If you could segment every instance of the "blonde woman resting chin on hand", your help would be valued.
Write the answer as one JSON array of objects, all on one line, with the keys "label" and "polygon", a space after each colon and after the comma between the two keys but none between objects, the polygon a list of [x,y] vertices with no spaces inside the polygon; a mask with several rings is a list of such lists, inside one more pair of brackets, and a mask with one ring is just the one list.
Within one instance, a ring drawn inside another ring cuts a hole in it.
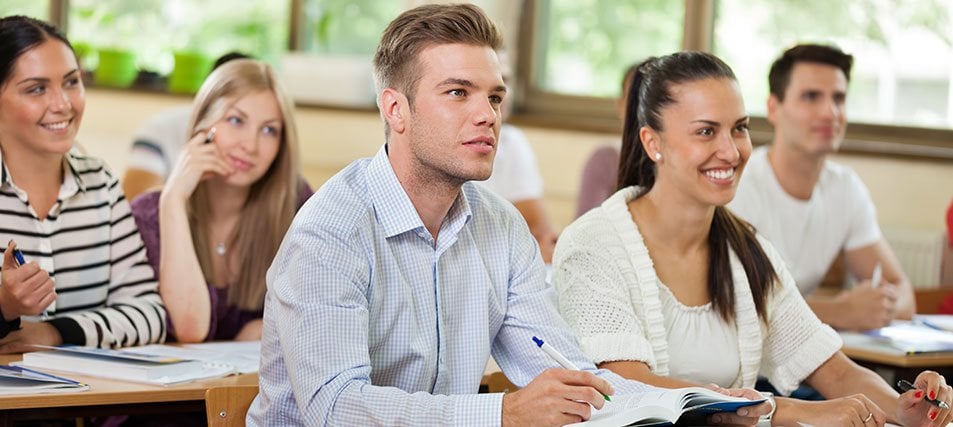
[{"label": "blonde woman resting chin on hand", "polygon": [[[810,402],[778,397],[771,424],[792,426],[800,422],[817,426],[882,425],[887,422],[918,426],[947,424],[952,415],[923,400],[928,395],[949,403],[953,396],[943,377],[933,372],[920,373],[915,382],[918,389],[899,395],[876,374],[851,362],[841,351],[839,335],[820,322],[803,300],[777,252],[748,225],[723,206],[731,201],[751,150],[747,116],[738,84],[729,66],[708,53],[682,52],[642,62],[628,96],[617,194],[570,225],[561,236],[555,252],[553,281],[558,293],[560,311],[579,337],[583,350],[600,366],[629,378],[665,388],[714,383],[722,387],[753,387],[760,371],[781,392],[790,392],[803,380],[831,400]],[[716,416],[714,422],[733,422]]]},{"label": "blonde woman resting chin on hand", "polygon": [[150,262],[159,274],[159,291],[169,311],[169,336],[183,343],[207,340],[258,340],[261,335],[261,321],[265,290],[265,274],[296,211],[313,192],[300,178],[297,135],[292,104],[268,64],[250,59],[240,59],[226,63],[211,73],[196,96],[189,128],[193,137],[185,146],[162,191],[144,194],[133,201],[133,211],[147,247]]}]

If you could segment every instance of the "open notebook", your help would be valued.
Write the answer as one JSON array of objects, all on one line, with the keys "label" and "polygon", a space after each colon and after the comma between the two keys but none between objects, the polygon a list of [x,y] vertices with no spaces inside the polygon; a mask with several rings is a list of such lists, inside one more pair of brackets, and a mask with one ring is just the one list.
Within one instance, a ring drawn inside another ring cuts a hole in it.
[{"label": "open notebook", "polygon": [[17,366],[0,366],[0,395],[19,394],[55,393],[85,391],[89,389],[88,385],[77,381]]},{"label": "open notebook", "polygon": [[675,389],[664,389],[640,394],[622,395],[605,404],[601,410],[594,410],[590,419],[585,422],[573,424],[570,426],[603,427],[636,426],[707,425],[707,417],[714,413],[725,412],[733,412],[742,407],[755,405],[765,401],[765,399],[752,400],[724,395],[711,390],[699,387],[690,387]]}]

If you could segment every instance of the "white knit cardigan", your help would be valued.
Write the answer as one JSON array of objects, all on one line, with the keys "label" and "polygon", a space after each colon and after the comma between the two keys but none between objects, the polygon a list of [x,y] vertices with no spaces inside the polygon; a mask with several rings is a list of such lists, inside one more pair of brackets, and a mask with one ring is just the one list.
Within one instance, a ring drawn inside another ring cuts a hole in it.
[{"label": "white knit cardigan", "polygon": [[[668,333],[665,329],[659,291],[660,284],[647,248],[628,209],[628,203],[640,194],[640,188],[630,187],[617,192],[600,206],[580,217],[561,234],[554,256],[553,283],[557,290],[560,311],[574,330],[586,354],[596,362],[627,360],[644,361],[656,375],[669,375]],[[753,387],[760,372],[782,393],[788,393],[841,347],[840,337],[828,326],[820,322],[804,301],[776,250],[759,235],[758,239],[781,281],[769,295],[767,302],[767,325],[758,318],[746,274],[734,251],[729,252],[736,304],[735,320],[741,366],[739,376],[729,387]]]}]

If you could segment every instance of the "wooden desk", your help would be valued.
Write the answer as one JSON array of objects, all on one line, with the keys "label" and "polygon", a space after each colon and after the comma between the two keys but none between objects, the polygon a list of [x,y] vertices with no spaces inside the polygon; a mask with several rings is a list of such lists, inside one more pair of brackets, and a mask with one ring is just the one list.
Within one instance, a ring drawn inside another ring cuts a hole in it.
[{"label": "wooden desk", "polygon": [[943,369],[953,368],[953,353],[943,353],[912,355],[908,356],[885,353],[870,349],[850,347],[844,346],[842,350],[850,359],[857,361],[874,363],[898,368]]},{"label": "wooden desk", "polygon": [[[205,411],[205,393],[208,388],[219,386],[246,385],[258,385],[258,374],[246,374],[215,379],[196,381],[170,386],[151,385],[72,374],[64,374],[69,378],[89,384],[90,390],[78,392],[0,396],[0,427],[10,425],[14,421],[128,414],[148,414],[182,412]],[[0,364],[7,365],[11,362],[22,360],[20,355],[1,355]]]},{"label": "wooden desk", "polygon": [[931,353],[911,355],[905,355],[878,348],[878,345],[857,342],[853,343],[846,339],[842,352],[855,362],[876,372],[891,384],[895,384],[898,379],[907,379],[911,381],[921,372],[925,370],[933,370],[944,376],[949,380],[953,378],[953,353]]}]

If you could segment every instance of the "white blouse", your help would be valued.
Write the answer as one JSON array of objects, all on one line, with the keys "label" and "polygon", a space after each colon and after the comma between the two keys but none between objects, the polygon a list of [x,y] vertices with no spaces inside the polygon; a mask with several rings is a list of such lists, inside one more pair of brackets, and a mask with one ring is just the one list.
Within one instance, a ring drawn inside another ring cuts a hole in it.
[{"label": "white blouse", "polygon": [[698,306],[687,306],[678,301],[670,289],[660,282],[659,284],[662,310],[670,355],[669,363],[670,377],[702,384],[713,383],[723,387],[729,387],[739,379],[741,365],[737,330],[733,325],[726,323],[714,308],[711,302]]}]

